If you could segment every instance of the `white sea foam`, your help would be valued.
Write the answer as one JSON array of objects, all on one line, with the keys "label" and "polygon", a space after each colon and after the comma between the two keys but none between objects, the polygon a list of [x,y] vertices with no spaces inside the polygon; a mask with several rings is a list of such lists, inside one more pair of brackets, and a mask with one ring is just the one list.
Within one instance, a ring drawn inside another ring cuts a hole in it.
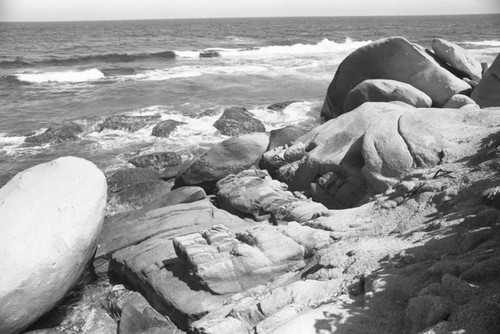
[{"label": "white sea foam", "polygon": [[233,49],[229,48],[210,48],[198,51],[176,51],[176,54],[179,58],[198,59],[201,51],[211,50],[217,51],[223,57],[264,57],[286,55],[304,55],[308,54],[348,52],[356,49],[371,42],[372,41],[354,41],[348,37],[347,37],[343,43],[338,43],[325,39],[315,44],[302,44],[300,43],[292,45],[274,46],[269,46],[249,49],[237,48]]},{"label": "white sea foam", "polygon": [[457,42],[457,44],[465,44],[481,46],[485,46],[500,47],[500,41],[498,40],[487,40],[483,41],[471,41]]},{"label": "white sea foam", "polygon": [[20,73],[15,75],[19,81],[33,83],[61,82],[62,83],[74,83],[94,81],[101,79],[105,77],[103,73],[97,69],[88,69],[90,70],[76,71],[69,71],[47,72],[25,73]]}]

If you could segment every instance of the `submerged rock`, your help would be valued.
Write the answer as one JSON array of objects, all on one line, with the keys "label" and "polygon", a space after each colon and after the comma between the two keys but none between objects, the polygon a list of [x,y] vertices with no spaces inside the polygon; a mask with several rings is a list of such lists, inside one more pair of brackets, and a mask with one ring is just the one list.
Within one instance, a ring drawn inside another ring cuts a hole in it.
[{"label": "submerged rock", "polygon": [[265,127],[262,122],[255,118],[248,112],[246,108],[242,107],[233,107],[225,110],[219,119],[214,123],[214,127],[218,129],[221,134],[229,136],[236,136],[249,133],[256,132],[264,132],[266,131]]},{"label": "submerged rock", "polygon": [[78,139],[78,134],[83,132],[83,130],[78,124],[71,122],[65,122],[63,123],[50,126],[46,131],[41,134],[31,136],[26,138],[25,141],[27,143],[39,145],[50,143],[58,143],[66,141],[74,140]]},{"label": "submerged rock", "polygon": [[290,105],[293,103],[298,102],[296,101],[285,101],[283,102],[274,103],[274,104],[268,106],[267,109],[269,109],[275,111],[281,111],[285,109]]},{"label": "submerged rock", "polygon": [[18,174],[0,190],[0,224],[2,232],[0,236],[0,267],[5,269],[0,277],[0,333],[14,333],[20,331],[48,311],[67,294],[80,277],[95,249],[102,226],[106,201],[106,184],[104,174],[90,162],[80,158],[64,157],[31,168]]},{"label": "submerged rock", "polygon": [[166,120],[159,123],[152,129],[152,135],[158,137],[168,138],[178,127],[187,123],[174,120],[170,119],[171,120]]},{"label": "submerged rock", "polygon": [[220,57],[220,53],[216,50],[207,50],[200,52],[199,57],[202,58],[211,58]]},{"label": "submerged rock", "polygon": [[327,119],[339,116],[345,112],[343,104],[347,95],[355,86],[368,79],[391,79],[409,84],[431,97],[433,106],[442,107],[453,94],[468,92],[472,87],[443,68],[419,46],[411,43],[403,37],[392,37],[376,41],[358,49],[345,58],[337,70],[327,92],[321,115]]}]

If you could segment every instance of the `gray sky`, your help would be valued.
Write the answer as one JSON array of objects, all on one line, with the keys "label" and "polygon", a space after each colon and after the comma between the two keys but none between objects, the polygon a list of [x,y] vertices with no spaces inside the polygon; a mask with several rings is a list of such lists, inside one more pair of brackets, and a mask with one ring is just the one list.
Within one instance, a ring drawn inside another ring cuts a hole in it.
[{"label": "gray sky", "polygon": [[228,17],[291,16],[320,16],[383,15],[425,15],[500,13],[500,0],[345,0],[0,0],[0,21],[63,21],[86,20],[141,19]]}]

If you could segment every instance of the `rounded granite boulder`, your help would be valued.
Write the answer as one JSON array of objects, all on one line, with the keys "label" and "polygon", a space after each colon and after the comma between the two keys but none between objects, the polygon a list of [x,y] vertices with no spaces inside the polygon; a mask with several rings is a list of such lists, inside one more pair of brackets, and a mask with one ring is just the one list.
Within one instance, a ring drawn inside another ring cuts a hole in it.
[{"label": "rounded granite boulder", "polygon": [[0,265],[2,271],[0,278],[0,333],[16,333],[21,331],[49,310],[66,295],[78,280],[95,250],[103,221],[106,202],[107,185],[104,175],[94,164],[84,159],[72,157],[64,157],[28,169],[18,174],[0,189]]}]

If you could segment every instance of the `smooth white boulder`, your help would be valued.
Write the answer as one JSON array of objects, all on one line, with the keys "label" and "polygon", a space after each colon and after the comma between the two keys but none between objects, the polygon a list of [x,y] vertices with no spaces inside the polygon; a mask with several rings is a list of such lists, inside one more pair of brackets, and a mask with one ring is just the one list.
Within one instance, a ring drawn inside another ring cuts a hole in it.
[{"label": "smooth white boulder", "polygon": [[17,333],[29,325],[49,310],[64,297],[77,281],[96,248],[98,237],[102,227],[106,202],[107,187],[104,175],[94,164],[84,159],[72,157],[64,157],[28,169],[16,175],[0,191],[0,333]]}]

